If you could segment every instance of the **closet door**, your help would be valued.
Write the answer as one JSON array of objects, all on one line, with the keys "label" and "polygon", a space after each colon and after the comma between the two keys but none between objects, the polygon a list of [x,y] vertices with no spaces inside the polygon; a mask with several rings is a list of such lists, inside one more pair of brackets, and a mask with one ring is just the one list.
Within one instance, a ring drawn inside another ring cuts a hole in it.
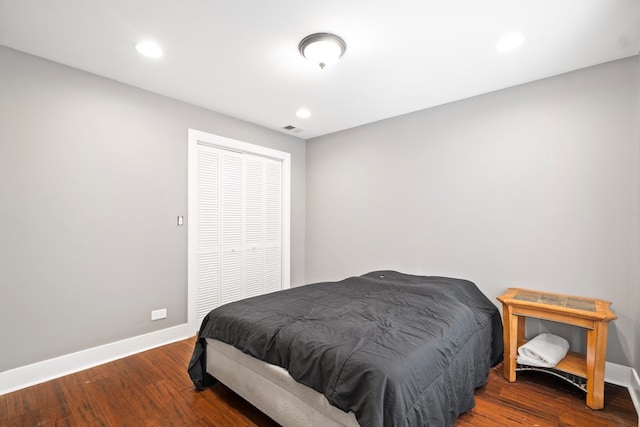
[{"label": "closet door", "polygon": [[282,271],[281,271],[282,259],[282,162],[275,160],[264,158],[265,167],[264,192],[265,207],[264,224],[264,288],[263,292],[267,293],[280,290],[282,285]]},{"label": "closet door", "polygon": [[221,150],[222,155],[221,176],[222,189],[221,194],[222,198],[221,214],[222,250],[221,271],[221,293],[220,304],[226,304],[243,298],[243,247],[244,221],[243,194],[243,154],[226,150]]},{"label": "closet door", "polygon": [[211,310],[222,304],[282,289],[282,162],[261,156],[243,153],[199,144],[197,166],[197,321],[201,320]]},{"label": "closet door", "polygon": [[245,153],[244,160],[244,170],[245,174],[244,189],[245,222],[244,245],[244,297],[256,296],[264,293],[264,239],[265,193],[264,158]]},{"label": "closet door", "polygon": [[213,308],[220,304],[220,203],[221,188],[220,181],[221,150],[204,145],[197,145],[197,152],[197,236],[196,255],[197,281],[197,301],[196,306],[198,322]]}]

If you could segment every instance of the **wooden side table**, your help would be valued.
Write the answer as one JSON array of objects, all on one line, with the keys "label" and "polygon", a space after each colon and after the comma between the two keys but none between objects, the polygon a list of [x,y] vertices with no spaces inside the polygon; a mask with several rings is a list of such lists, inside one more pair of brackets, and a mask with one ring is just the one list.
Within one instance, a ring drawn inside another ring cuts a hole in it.
[{"label": "wooden side table", "polygon": [[516,370],[521,370],[516,360],[518,347],[525,343],[525,318],[530,317],[558,322],[581,327],[587,329],[587,344],[586,355],[571,352],[551,370],[586,379],[586,405],[592,409],[602,409],[604,405],[604,375],[608,327],[609,322],[618,317],[609,310],[610,302],[601,300],[562,295],[516,288],[509,288],[507,292],[497,299],[503,304],[504,342],[504,377],[511,382],[516,382]]}]

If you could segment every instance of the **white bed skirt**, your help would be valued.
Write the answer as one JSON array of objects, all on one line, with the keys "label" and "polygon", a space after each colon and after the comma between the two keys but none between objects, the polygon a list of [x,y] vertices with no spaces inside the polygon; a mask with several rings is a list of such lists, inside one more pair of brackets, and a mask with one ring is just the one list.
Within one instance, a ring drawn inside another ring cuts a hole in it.
[{"label": "white bed skirt", "polygon": [[360,427],[352,411],[347,413],[331,405],[324,395],[294,380],[285,369],[267,363],[250,356],[230,345],[207,337],[207,372],[213,376],[284,427],[335,427],[339,426],[352,427]]}]

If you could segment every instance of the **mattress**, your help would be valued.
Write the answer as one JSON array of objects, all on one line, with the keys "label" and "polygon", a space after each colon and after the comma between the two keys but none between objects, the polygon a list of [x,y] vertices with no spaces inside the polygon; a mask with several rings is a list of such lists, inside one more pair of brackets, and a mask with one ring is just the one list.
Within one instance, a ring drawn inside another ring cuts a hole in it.
[{"label": "mattress", "polygon": [[324,395],[294,380],[285,369],[262,361],[246,354],[232,346],[207,337],[207,372],[280,424],[285,427],[298,427],[302,426],[319,427],[360,427],[352,411],[347,413],[331,405]]}]

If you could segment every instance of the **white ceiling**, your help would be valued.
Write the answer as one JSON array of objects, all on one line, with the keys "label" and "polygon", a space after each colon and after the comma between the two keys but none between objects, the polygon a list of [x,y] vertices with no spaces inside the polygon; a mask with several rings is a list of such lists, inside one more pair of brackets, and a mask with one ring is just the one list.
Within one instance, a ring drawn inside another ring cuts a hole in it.
[{"label": "white ceiling", "polygon": [[[636,0],[419,0],[411,1],[361,0],[37,0],[0,0],[0,41],[3,45],[284,132],[287,124],[304,130],[291,134],[306,139],[581,68],[638,54],[640,34],[640,2]],[[344,38],[348,49],[339,62],[323,70],[303,59],[297,49],[300,39],[314,32],[332,32]],[[512,53],[498,53],[494,47],[500,37],[512,31],[520,31],[527,38],[523,46]],[[148,38],[155,40],[165,49],[164,57],[154,60],[140,56],[135,49],[136,42]],[[298,119],[294,113],[303,106],[313,113],[309,119]]]}]

